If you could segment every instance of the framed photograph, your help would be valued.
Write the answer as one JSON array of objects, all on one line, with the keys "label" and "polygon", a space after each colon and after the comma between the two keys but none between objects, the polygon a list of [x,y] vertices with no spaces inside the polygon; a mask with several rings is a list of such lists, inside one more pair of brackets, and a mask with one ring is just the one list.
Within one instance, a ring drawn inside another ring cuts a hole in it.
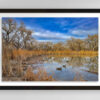
[{"label": "framed photograph", "polygon": [[100,62],[99,55],[99,41],[100,9],[0,9],[0,90],[12,90],[16,89],[17,90],[21,89],[28,90],[26,89],[35,90],[42,90],[40,89],[48,90],[46,89],[53,90],[95,90],[100,89],[100,76],[99,71],[100,73],[99,62]]}]

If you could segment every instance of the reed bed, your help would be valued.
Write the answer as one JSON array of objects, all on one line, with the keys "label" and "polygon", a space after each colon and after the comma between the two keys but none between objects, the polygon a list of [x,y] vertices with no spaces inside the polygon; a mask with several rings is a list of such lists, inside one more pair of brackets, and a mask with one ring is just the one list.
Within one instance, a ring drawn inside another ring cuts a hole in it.
[{"label": "reed bed", "polygon": [[33,72],[32,67],[28,67],[26,71],[26,72],[22,78],[22,80],[27,81],[53,81],[55,80],[51,77],[53,76],[48,76],[47,72],[42,68],[43,69],[39,68],[38,67],[38,71],[35,75]]},{"label": "reed bed", "polygon": [[76,56],[97,56],[98,54],[98,52],[96,51],[67,51],[69,50],[63,51],[48,51],[38,50],[36,51],[32,50],[34,51],[23,50],[19,49],[21,50],[13,50],[13,57],[15,58],[19,57],[23,58],[35,56],[42,55],[58,55],[71,56],[71,55]]}]

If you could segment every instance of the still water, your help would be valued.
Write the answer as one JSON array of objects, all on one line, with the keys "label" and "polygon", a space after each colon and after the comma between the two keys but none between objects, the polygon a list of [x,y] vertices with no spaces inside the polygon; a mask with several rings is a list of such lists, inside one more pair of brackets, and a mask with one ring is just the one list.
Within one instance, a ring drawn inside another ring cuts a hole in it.
[{"label": "still water", "polygon": [[[55,57],[51,56],[53,57],[44,57],[44,59],[43,63],[33,64],[33,66],[39,66],[40,68],[44,68],[48,74],[48,75],[52,75],[53,78],[57,81],[98,81],[98,59],[97,55],[96,57]],[[35,68],[34,73],[38,70],[36,69]]]}]

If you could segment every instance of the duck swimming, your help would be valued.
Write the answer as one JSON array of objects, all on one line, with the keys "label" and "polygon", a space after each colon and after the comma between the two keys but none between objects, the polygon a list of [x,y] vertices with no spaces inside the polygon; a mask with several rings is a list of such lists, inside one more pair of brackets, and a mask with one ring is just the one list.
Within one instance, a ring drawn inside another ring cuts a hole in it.
[{"label": "duck swimming", "polygon": [[55,69],[57,70],[62,70],[62,68],[60,67],[58,68]]},{"label": "duck swimming", "polygon": [[64,68],[66,68],[66,65],[63,65]]}]

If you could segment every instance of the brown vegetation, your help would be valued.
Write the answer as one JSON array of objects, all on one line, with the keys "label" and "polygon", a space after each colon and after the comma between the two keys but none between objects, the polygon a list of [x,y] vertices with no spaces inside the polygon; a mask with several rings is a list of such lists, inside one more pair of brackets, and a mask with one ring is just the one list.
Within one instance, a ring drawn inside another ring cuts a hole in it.
[{"label": "brown vegetation", "polygon": [[25,74],[22,79],[22,80],[27,81],[53,81],[55,80],[51,77],[53,76],[48,76],[47,72],[43,69],[41,69],[39,68],[37,73],[35,74],[32,72],[32,68],[31,67],[27,67],[29,68],[27,69]]}]

